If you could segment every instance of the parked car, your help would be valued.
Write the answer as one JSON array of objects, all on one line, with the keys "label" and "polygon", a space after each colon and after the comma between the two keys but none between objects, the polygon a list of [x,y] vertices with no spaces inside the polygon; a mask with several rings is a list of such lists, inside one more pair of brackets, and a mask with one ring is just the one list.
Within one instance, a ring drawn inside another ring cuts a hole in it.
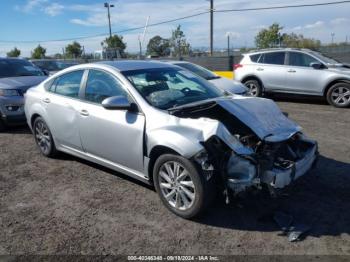
[{"label": "parked car", "polygon": [[350,67],[339,62],[320,53],[306,49],[297,49],[286,48],[282,49],[271,49],[258,51],[245,54],[239,64],[234,65],[235,79],[242,82],[249,88],[250,92],[253,96],[261,96],[265,93],[285,93],[318,96],[322,96],[326,98],[329,104],[339,107],[348,107],[350,104]]},{"label": "parked car", "polygon": [[238,96],[228,96],[207,81],[188,71],[166,63],[145,61],[113,61],[80,65],[68,68],[50,77],[38,86],[29,90],[26,95],[25,112],[36,142],[42,154],[51,158],[60,151],[94,162],[123,173],[147,183],[154,185],[164,205],[177,215],[186,218],[194,217],[204,210],[210,203],[217,185],[220,185],[228,200],[229,192],[237,194],[249,188],[269,187],[271,190],[283,188],[304,174],[311,168],[317,157],[317,143],[305,137],[301,132],[301,127],[286,117],[272,100],[261,98]]},{"label": "parked car", "polygon": [[211,71],[199,65],[184,61],[167,61],[167,63],[168,63],[179,66],[188,70],[205,79],[209,81],[217,87],[231,94],[234,94],[245,95],[248,93],[248,89],[241,83],[240,82],[223,77],[217,75]]},{"label": "parked car", "polygon": [[39,69],[25,59],[15,58],[0,58],[0,130],[1,130],[10,125],[25,124],[26,122],[24,111],[24,104],[23,95],[27,90],[27,89],[40,83],[46,78],[45,74]]},{"label": "parked car", "polygon": [[77,65],[78,63],[74,61],[56,60],[44,59],[40,59],[38,60],[31,60],[31,62],[41,69],[46,72],[48,72],[49,75],[52,75],[59,71],[74,65]]}]

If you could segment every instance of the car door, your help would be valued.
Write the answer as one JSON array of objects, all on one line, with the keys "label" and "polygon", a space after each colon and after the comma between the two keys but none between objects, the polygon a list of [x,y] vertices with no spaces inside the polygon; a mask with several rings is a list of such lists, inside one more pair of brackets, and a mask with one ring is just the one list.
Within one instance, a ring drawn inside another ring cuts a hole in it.
[{"label": "car door", "polygon": [[134,112],[126,110],[107,110],[101,104],[104,99],[114,96],[125,96],[131,99],[123,85],[115,76],[108,72],[100,70],[91,69],[88,74],[84,90],[84,105],[81,109],[79,126],[81,139],[84,150],[88,153],[94,156],[137,171],[143,172],[143,143],[145,120],[144,115],[140,112]]},{"label": "car door", "polygon": [[48,116],[46,120],[48,123],[56,142],[60,145],[78,150],[82,150],[79,132],[79,110],[81,103],[79,96],[84,70],[77,70],[61,75],[55,79],[43,98],[42,103],[44,104]]},{"label": "car door", "polygon": [[307,54],[300,52],[293,51],[288,53],[288,67],[286,71],[287,72],[286,85],[288,89],[293,92],[298,93],[315,94],[322,93],[322,88],[325,83],[321,83],[324,81],[324,75],[325,71],[321,69],[314,69],[311,65],[311,63],[321,63],[320,61],[313,57]]},{"label": "car door", "polygon": [[261,80],[264,86],[264,91],[274,91],[284,89],[286,83],[285,60],[286,53],[282,51],[271,52],[263,53],[258,60],[258,64],[255,69],[257,75]]}]

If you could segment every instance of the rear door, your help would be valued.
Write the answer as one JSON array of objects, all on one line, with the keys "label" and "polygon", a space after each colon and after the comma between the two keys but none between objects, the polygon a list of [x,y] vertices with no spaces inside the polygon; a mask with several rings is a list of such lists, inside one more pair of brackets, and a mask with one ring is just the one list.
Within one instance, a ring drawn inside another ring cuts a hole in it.
[{"label": "rear door", "polygon": [[78,70],[64,74],[55,79],[49,90],[46,94],[42,101],[46,109],[48,116],[47,120],[50,128],[51,129],[56,141],[61,145],[78,150],[82,149],[78,127],[79,115],[79,109],[82,103],[80,99],[80,89],[84,72],[84,70]]},{"label": "rear door", "polygon": [[324,85],[324,78],[325,70],[319,69],[315,69],[311,67],[311,63],[321,63],[320,61],[313,57],[307,54],[300,52],[295,51],[291,51],[288,55],[288,67],[286,71],[287,72],[286,85],[287,89],[293,92],[298,93],[302,93],[315,94],[322,93],[322,88]]},{"label": "rear door", "polygon": [[276,51],[274,52],[262,53],[259,59],[255,69],[255,73],[261,80],[263,84],[266,91],[273,91],[277,90],[284,89],[286,82],[286,68],[285,64],[286,56],[286,52],[282,51]]}]

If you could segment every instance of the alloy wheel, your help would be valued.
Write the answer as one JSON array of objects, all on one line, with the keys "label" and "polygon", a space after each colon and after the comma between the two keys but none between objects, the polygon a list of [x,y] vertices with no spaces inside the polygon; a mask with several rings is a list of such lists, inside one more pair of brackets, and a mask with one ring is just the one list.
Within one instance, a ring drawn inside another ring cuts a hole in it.
[{"label": "alloy wheel", "polygon": [[35,137],[36,141],[39,146],[41,150],[44,154],[48,154],[50,152],[51,146],[51,139],[48,128],[47,128],[46,124],[41,121],[38,121],[35,126],[34,133],[35,131]]},{"label": "alloy wheel", "polygon": [[340,86],[335,88],[334,89],[331,94],[331,98],[334,103],[334,104],[338,105],[342,105],[349,104],[350,102],[350,88],[344,86]]},{"label": "alloy wheel", "polygon": [[186,210],[190,208],[193,204],[195,200],[196,194],[195,186],[189,173],[187,169],[182,165],[178,162],[174,161],[168,161],[161,166],[159,170],[159,184],[161,192],[164,197],[169,204],[173,207],[180,210]]},{"label": "alloy wheel", "polygon": [[247,86],[249,90],[248,93],[252,96],[257,96],[258,94],[258,87],[253,83],[247,83],[247,85],[245,86]]}]

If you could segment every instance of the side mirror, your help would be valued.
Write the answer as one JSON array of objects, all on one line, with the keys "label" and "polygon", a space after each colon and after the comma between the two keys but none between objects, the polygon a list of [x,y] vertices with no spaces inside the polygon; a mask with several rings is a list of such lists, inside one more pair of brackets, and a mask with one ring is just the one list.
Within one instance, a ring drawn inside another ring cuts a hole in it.
[{"label": "side mirror", "polygon": [[44,75],[49,76],[50,74],[51,73],[47,70],[45,69],[41,70],[43,71]]},{"label": "side mirror", "polygon": [[309,65],[315,69],[323,69],[324,67],[325,66],[321,63],[315,62],[311,62],[313,63],[309,63],[311,64]]},{"label": "side mirror", "polygon": [[112,110],[128,110],[132,108],[132,104],[130,103],[126,97],[122,96],[114,96],[105,99],[102,101],[102,105],[105,109]]}]

